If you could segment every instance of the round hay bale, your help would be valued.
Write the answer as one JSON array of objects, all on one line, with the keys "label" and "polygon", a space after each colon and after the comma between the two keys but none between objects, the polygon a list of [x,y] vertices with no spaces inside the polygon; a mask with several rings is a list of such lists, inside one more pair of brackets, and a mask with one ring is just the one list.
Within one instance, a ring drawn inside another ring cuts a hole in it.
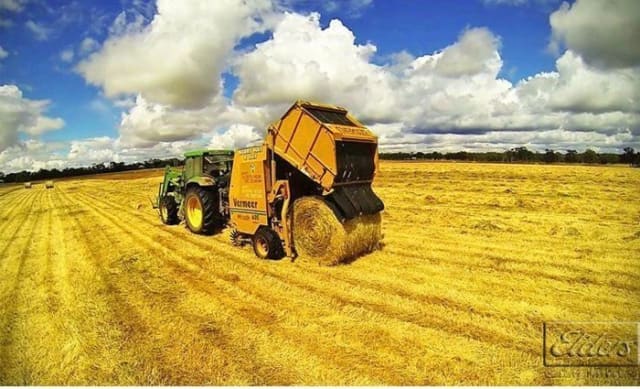
[{"label": "round hay bale", "polygon": [[294,202],[292,222],[293,238],[294,245],[298,254],[303,257],[313,258],[323,265],[333,265],[353,259],[358,256],[375,250],[378,246],[381,239],[381,213],[359,216],[347,221],[343,225],[338,219],[324,200],[320,197],[301,197]]}]

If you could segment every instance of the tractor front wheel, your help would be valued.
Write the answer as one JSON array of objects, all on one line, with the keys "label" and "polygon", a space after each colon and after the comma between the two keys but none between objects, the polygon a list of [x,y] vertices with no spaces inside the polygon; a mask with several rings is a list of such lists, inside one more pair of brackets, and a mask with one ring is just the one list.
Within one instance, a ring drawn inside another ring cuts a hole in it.
[{"label": "tractor front wheel", "polygon": [[192,232],[200,234],[210,234],[214,232],[216,225],[217,204],[216,203],[215,194],[212,192],[200,187],[193,187],[188,190],[184,200],[184,213],[187,226]]},{"label": "tractor front wheel", "polygon": [[178,215],[178,205],[175,200],[173,196],[166,195],[161,199],[160,208],[160,214],[162,222],[167,225],[174,225],[179,223]]}]

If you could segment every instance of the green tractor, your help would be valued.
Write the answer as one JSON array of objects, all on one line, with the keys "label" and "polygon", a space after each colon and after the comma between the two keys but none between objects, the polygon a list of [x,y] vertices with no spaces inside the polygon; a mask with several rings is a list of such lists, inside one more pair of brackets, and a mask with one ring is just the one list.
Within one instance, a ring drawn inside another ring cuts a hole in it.
[{"label": "green tractor", "polygon": [[154,207],[159,209],[161,219],[164,224],[171,225],[178,224],[182,219],[192,232],[200,234],[210,234],[224,226],[229,217],[228,212],[228,190],[234,152],[230,150],[196,150],[185,153],[185,163],[183,169],[166,166],[163,182],[160,184],[158,194]]}]

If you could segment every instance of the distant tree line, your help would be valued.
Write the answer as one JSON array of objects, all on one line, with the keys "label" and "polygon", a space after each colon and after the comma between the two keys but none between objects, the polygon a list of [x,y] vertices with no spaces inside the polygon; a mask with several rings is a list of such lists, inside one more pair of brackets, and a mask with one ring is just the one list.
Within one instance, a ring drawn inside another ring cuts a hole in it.
[{"label": "distant tree line", "polygon": [[7,182],[23,182],[41,180],[55,179],[60,178],[114,172],[120,172],[139,169],[160,168],[167,166],[178,166],[182,164],[183,160],[176,158],[168,159],[151,159],[146,161],[127,164],[123,162],[113,162],[101,164],[94,164],[88,167],[69,167],[61,170],[57,169],[42,169],[36,172],[24,171],[6,174],[0,172],[0,180]]},{"label": "distant tree line", "polygon": [[[589,148],[580,154],[575,150],[567,150],[563,153],[549,149],[544,152],[533,152],[524,147],[517,147],[503,152],[467,152],[463,151],[443,153],[437,152],[408,152],[380,153],[380,159],[391,160],[450,160],[505,163],[515,162],[538,163],[573,163],[596,164],[612,164],[621,163],[640,167],[640,152],[635,152],[633,148],[627,146],[621,154],[609,153],[597,153]],[[177,158],[168,159],[151,159],[146,161],[127,164],[123,162],[113,162],[101,164],[94,164],[88,167],[70,167],[62,169],[42,169],[36,172],[24,171],[6,174],[0,172],[0,182],[10,183],[52,179],[112,172],[119,172],[139,169],[160,168],[167,166],[181,166],[184,160]]]},{"label": "distant tree line", "polygon": [[613,153],[598,153],[590,149],[580,153],[576,150],[570,149],[561,152],[546,148],[545,152],[536,152],[529,150],[525,147],[517,147],[503,152],[468,152],[464,151],[443,153],[439,152],[405,152],[381,153],[379,158],[389,160],[449,160],[506,163],[514,162],[537,163],[571,163],[594,164],[614,164],[618,163],[636,166],[640,166],[640,152],[635,152],[633,148],[629,147],[624,148],[623,152],[619,154]]}]

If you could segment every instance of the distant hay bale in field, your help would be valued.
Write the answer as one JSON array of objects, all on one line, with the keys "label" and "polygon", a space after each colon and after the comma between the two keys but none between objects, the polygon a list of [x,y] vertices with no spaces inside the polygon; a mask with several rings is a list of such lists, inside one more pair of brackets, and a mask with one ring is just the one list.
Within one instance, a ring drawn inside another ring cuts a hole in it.
[{"label": "distant hay bale in field", "polygon": [[32,188],[32,183],[30,182],[26,182],[25,184],[24,182],[24,187],[25,189],[29,189]]},{"label": "distant hay bale in field", "polygon": [[574,227],[568,226],[553,226],[549,231],[549,235],[558,236],[556,235],[561,235],[569,237],[578,237],[582,235],[579,230]]},{"label": "distant hay bale in field", "polygon": [[50,180],[48,181],[46,181],[45,186],[46,189],[50,189],[54,188],[54,182]]},{"label": "distant hay bale in field", "polygon": [[487,204],[487,206],[496,208],[500,208],[502,205],[499,199],[493,198],[495,199],[490,200]]},{"label": "distant hay bale in field", "polygon": [[437,201],[437,200],[434,196],[430,195],[426,195],[424,198],[425,202],[428,203],[436,203]]},{"label": "distant hay bale in field", "polygon": [[579,230],[574,227],[568,227],[567,229],[566,227],[565,234],[567,236],[575,236],[573,237],[581,236],[581,234]]},{"label": "distant hay bale in field", "polygon": [[342,224],[322,198],[316,197],[304,197],[298,199],[294,202],[292,223],[294,244],[297,252],[300,256],[316,259],[321,265],[333,265],[356,258],[358,256],[372,251],[379,247],[379,243],[382,237],[381,228],[381,214],[358,216]]},{"label": "distant hay bale in field", "polygon": [[473,225],[473,228],[488,231],[500,231],[504,229],[503,227],[496,223],[492,221],[488,220],[483,220]]}]

